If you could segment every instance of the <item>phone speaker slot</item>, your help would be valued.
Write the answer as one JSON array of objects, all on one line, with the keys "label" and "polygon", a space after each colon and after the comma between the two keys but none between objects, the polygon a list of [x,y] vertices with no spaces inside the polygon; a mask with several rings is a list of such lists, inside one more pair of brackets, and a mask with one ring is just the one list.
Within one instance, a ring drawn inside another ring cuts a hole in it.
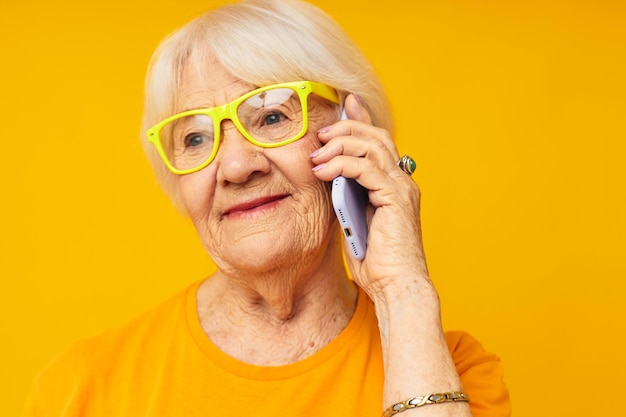
[{"label": "phone speaker slot", "polygon": [[343,212],[341,209],[338,209],[340,219],[342,223],[345,223],[346,222],[345,219]]}]

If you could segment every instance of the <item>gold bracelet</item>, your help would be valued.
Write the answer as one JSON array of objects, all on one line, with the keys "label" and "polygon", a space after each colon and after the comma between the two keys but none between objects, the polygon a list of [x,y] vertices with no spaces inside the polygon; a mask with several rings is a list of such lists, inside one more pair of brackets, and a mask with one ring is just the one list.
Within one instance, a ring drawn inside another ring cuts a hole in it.
[{"label": "gold bracelet", "polygon": [[444,393],[438,393],[425,396],[416,397],[394,404],[385,410],[382,415],[384,417],[388,417],[411,408],[419,407],[428,404],[462,401],[469,402],[469,396],[462,392],[448,392]]}]

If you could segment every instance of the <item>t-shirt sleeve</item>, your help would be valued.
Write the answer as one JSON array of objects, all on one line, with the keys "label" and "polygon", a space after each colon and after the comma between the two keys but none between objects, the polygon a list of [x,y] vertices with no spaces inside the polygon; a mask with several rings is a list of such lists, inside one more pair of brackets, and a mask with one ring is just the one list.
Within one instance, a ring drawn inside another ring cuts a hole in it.
[{"label": "t-shirt sleeve", "polygon": [[511,405],[509,391],[504,382],[502,362],[498,356],[485,350],[478,340],[464,332],[447,332],[446,336],[450,351],[461,379],[464,391],[470,398],[470,407],[474,417],[509,417],[511,413]]},{"label": "t-shirt sleeve", "polygon": [[22,410],[21,417],[72,417],[81,415],[80,402],[80,386],[77,375],[77,361],[81,351],[77,343],[58,356],[39,372],[35,379]]}]

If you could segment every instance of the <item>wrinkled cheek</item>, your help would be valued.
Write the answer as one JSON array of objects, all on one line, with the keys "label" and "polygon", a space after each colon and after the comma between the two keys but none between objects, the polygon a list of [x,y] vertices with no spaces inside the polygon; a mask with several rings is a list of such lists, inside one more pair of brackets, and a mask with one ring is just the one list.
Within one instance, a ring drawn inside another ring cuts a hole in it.
[{"label": "wrinkled cheek", "polygon": [[328,238],[329,232],[329,228],[333,226],[334,214],[332,206],[330,194],[330,186],[326,183],[319,183],[316,190],[309,195],[315,196],[312,201],[307,202],[303,205],[304,211],[297,213],[297,223],[296,228],[299,239],[299,246],[305,250],[311,250],[322,244]]}]

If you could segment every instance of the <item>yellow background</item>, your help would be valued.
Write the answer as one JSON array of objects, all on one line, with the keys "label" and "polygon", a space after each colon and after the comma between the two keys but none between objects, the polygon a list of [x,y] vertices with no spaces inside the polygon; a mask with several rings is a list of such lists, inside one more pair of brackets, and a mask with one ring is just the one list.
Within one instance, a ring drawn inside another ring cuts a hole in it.
[{"label": "yellow background", "polygon": [[[614,415],[621,410],[625,368],[623,354],[626,231],[625,208],[626,12],[622,0],[523,1],[471,0],[365,2],[361,0],[317,0],[359,43],[388,88],[397,116],[399,148],[418,160],[416,179],[423,190],[424,236],[431,273],[441,293],[446,328],[468,330],[503,358],[516,416]],[[187,222],[176,214],[155,184],[138,142],[144,71],[152,51],[163,36],[217,2],[183,0],[97,1],[3,0],[0,9],[0,113],[2,204],[0,220],[1,416],[16,415],[36,371],[72,341],[123,322],[208,274],[213,267]]]}]

